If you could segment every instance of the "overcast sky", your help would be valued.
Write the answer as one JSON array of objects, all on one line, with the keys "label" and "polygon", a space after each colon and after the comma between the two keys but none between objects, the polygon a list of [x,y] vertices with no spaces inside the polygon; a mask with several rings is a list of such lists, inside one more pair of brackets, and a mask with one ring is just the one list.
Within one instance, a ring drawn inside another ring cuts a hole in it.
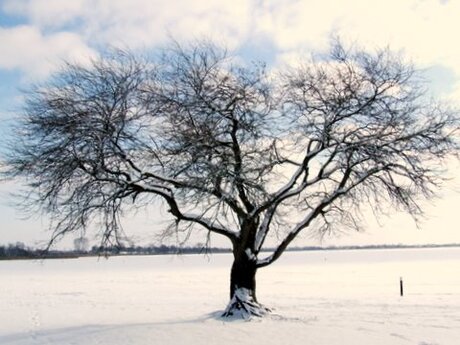
[{"label": "overcast sky", "polygon": [[[62,60],[83,61],[87,60],[109,45],[145,49],[153,49],[165,43],[170,36],[181,42],[197,38],[207,37],[226,44],[233,53],[246,59],[267,61],[271,67],[294,60],[298,55],[325,50],[331,35],[338,35],[346,42],[355,42],[370,49],[386,46],[402,52],[424,70],[434,96],[454,101],[460,98],[460,45],[457,40],[460,29],[460,0],[349,0],[304,0],[256,1],[232,0],[226,1],[206,0],[0,0],[0,136],[5,137],[14,118],[15,109],[20,107],[21,98],[19,90],[32,82],[44,80],[57,68]],[[427,217],[419,230],[407,216],[396,214],[381,220],[381,228],[370,219],[367,233],[325,239],[325,244],[430,243],[460,242],[460,235],[457,214],[460,210],[459,177],[459,165],[453,162],[450,174],[454,178],[440,200],[426,206]],[[9,205],[11,198],[7,195],[19,188],[13,184],[2,184],[0,188],[0,244],[19,241],[32,245],[47,238],[47,219],[38,217],[32,220],[21,220],[18,212]],[[155,219],[155,210],[147,214],[139,214],[137,220],[131,219],[125,229],[141,242],[151,242],[155,228],[163,225]],[[303,237],[300,243],[317,245],[319,240]]]}]

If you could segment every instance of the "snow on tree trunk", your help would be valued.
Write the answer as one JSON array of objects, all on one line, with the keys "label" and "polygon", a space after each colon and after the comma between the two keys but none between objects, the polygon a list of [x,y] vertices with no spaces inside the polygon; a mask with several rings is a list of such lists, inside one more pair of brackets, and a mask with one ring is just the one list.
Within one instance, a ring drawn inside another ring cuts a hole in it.
[{"label": "snow on tree trunk", "polygon": [[234,294],[227,307],[222,315],[224,317],[231,317],[237,319],[249,319],[253,317],[261,317],[269,313],[271,310],[256,301],[254,294],[254,291],[249,290],[245,288],[236,288]]},{"label": "snow on tree trunk", "polygon": [[224,317],[231,317],[241,319],[249,319],[254,316],[261,317],[267,314],[270,310],[259,303],[256,297],[256,280],[255,278],[257,269],[254,260],[248,259],[245,252],[235,259],[231,271],[230,294],[230,301],[223,314],[221,315]]}]

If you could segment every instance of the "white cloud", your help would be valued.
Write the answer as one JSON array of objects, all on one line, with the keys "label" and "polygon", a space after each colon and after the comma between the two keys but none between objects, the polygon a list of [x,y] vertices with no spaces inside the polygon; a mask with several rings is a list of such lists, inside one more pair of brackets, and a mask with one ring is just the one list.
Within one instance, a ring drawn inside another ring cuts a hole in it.
[{"label": "white cloud", "polygon": [[40,27],[58,27],[69,23],[85,13],[85,9],[90,9],[91,2],[87,0],[73,0],[69,1],[55,0],[5,0],[2,8],[6,13],[25,16],[30,22]]},{"label": "white cloud", "polygon": [[28,77],[37,78],[41,78],[47,76],[49,72],[56,68],[62,59],[78,61],[89,57],[93,54],[92,50],[88,48],[78,35],[70,32],[59,32],[47,35],[42,34],[36,27],[28,26],[17,26],[12,28],[0,28],[0,46],[2,46],[2,52],[0,55],[0,68],[9,69],[18,69],[24,71]]},{"label": "white cloud", "polygon": [[48,28],[71,27],[89,43],[134,46],[150,46],[164,40],[168,33],[179,39],[186,39],[208,35],[227,41],[231,46],[242,40],[247,33],[250,14],[250,2],[243,0],[229,1],[225,0],[215,1],[204,0],[184,1],[156,0],[158,1],[134,0],[127,1],[123,0],[75,0],[71,1],[49,0],[7,0],[3,8],[7,13],[25,16],[33,24],[41,28]]},{"label": "white cloud", "polygon": [[271,38],[276,48],[279,58],[288,57],[301,50],[324,49],[331,34],[337,34],[345,39],[354,40],[363,45],[379,47],[389,44],[393,49],[403,50],[418,63],[424,66],[442,64],[460,75],[460,45],[455,44],[455,34],[460,28],[460,1],[442,2],[438,0],[395,0],[379,1],[357,0],[345,2],[339,0],[315,1],[301,1],[287,0],[275,2],[236,0],[196,0],[192,1],[148,0],[74,0],[70,1],[52,0],[5,0],[3,7],[4,12],[25,16],[38,30],[47,32],[72,31],[78,44],[91,46],[120,45],[134,47],[151,47],[165,41],[169,34],[181,41],[204,36],[209,36],[234,48],[262,36]]},{"label": "white cloud", "polygon": [[225,43],[228,47],[233,48],[246,39],[250,22],[250,2],[244,0],[224,1],[215,1],[199,0],[182,2],[165,0],[150,1],[142,0],[91,0],[74,0],[70,1],[52,0],[6,0],[1,8],[5,13],[26,17],[28,25],[0,28],[0,43],[4,48],[0,57],[0,68],[18,68],[25,72],[28,77],[46,77],[56,66],[56,61],[62,59],[77,59],[94,54],[93,49],[110,45],[135,48],[148,48],[166,41],[169,35],[181,41],[206,37]]},{"label": "white cloud", "polygon": [[296,50],[302,47],[325,48],[330,34],[337,34],[346,39],[355,40],[361,44],[377,47],[388,45],[397,50],[405,50],[407,54],[423,65],[437,64],[442,63],[456,71],[460,74],[460,46],[455,43],[455,36],[460,28],[460,1],[452,1],[443,4],[438,0],[413,0],[401,1],[397,0],[379,1],[357,0],[345,2],[339,0],[319,1],[286,1],[276,7],[266,7],[260,10],[260,16],[256,19],[259,30],[269,32],[282,52]]}]

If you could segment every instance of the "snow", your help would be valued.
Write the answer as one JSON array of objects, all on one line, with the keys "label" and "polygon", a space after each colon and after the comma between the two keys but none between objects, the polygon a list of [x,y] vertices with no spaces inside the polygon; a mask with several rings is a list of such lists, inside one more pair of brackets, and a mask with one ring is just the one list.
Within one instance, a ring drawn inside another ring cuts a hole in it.
[{"label": "snow", "polygon": [[259,303],[253,298],[252,292],[248,289],[242,287],[238,287],[235,292],[227,307],[222,315],[222,321],[230,321],[230,319],[237,320],[249,320],[255,317],[261,317],[266,315],[271,311]]},{"label": "snow", "polygon": [[[158,256],[98,258],[33,261],[0,261],[0,345],[75,345],[212,344],[316,344],[320,345],[351,344],[383,344],[452,345],[460,343],[460,248],[435,249],[329,251],[288,253],[274,264],[258,271],[258,301],[275,310],[270,316],[249,321],[223,321],[219,317],[228,302],[228,285],[231,255],[219,254],[207,258],[199,255],[183,256]],[[399,277],[404,281],[405,297],[399,297]]]},{"label": "snow", "polygon": [[250,248],[247,248],[245,252],[248,259],[252,261],[256,261],[257,259],[256,257]]}]

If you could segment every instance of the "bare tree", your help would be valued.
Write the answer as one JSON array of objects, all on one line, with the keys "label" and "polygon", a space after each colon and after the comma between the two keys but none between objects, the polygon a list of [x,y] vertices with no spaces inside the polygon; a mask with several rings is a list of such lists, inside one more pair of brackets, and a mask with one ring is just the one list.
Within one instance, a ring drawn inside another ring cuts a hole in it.
[{"label": "bare tree", "polygon": [[[119,216],[134,206],[162,202],[167,206],[173,220],[170,231],[191,231],[196,226],[230,239],[234,257],[230,282],[230,301],[223,316],[260,316],[269,311],[256,300],[256,271],[277,260],[301,231],[311,229],[319,234],[347,228],[360,229],[360,206],[370,205],[376,213],[383,204],[408,211],[414,218],[421,214],[420,201],[432,197],[442,179],[441,165],[459,150],[454,136],[457,126],[453,111],[428,101],[413,67],[388,50],[369,53],[357,49],[348,51],[336,42],[327,57],[306,60],[298,66],[269,74],[263,64],[238,65],[222,50],[211,44],[200,43],[187,47],[174,45],[155,58],[138,58],[130,53],[118,52],[94,61],[89,67],[69,63],[46,84],[38,86],[26,95],[25,108],[15,144],[7,163],[9,176],[23,177],[30,190],[29,199],[52,216],[54,233],[50,241],[98,222],[104,244],[117,242],[123,237]],[[267,236],[279,240],[271,253],[262,252]]]}]

